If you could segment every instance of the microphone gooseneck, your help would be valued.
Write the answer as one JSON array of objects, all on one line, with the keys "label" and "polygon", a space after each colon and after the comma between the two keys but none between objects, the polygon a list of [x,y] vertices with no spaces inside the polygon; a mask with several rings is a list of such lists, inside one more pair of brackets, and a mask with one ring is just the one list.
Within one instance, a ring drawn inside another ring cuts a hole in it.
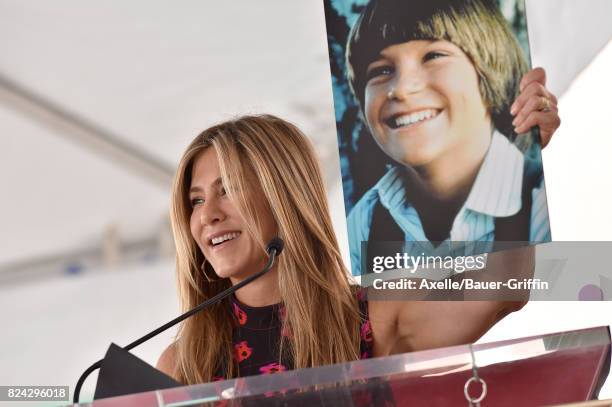
[{"label": "microphone gooseneck", "polygon": [[[275,237],[267,244],[266,251],[269,256],[268,261],[263,270],[251,276],[198,305],[198,306],[188,311],[142,337],[123,347],[124,350],[128,351],[170,328],[178,323],[203,310],[227,297],[236,291],[267,273],[272,267],[276,258],[282,251],[284,247],[284,242],[280,237]],[[100,367],[104,359],[100,359],[87,369],[81,376],[77,382],[74,392],[73,401],[75,404],[79,402],[79,396],[81,388],[87,376]]]}]

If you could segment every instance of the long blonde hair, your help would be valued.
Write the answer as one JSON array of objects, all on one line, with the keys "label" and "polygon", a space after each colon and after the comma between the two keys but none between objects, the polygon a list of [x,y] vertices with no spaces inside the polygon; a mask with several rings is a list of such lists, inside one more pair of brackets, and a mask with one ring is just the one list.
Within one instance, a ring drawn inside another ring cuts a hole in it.
[{"label": "long blonde hair", "polygon": [[[291,356],[296,369],[359,359],[359,319],[358,304],[343,264],[329,214],[325,191],[319,167],[312,146],[297,127],[279,118],[269,115],[242,117],[213,126],[196,137],[188,147],[180,161],[174,182],[171,209],[171,219],[176,248],[176,266],[181,306],[185,312],[230,286],[228,279],[208,281],[200,269],[205,259],[191,235],[189,225],[191,210],[188,193],[191,182],[191,173],[194,162],[205,149],[213,147],[216,151],[222,180],[230,199],[236,204],[247,225],[247,232],[264,248],[258,217],[249,198],[249,180],[256,178],[266,199],[285,245],[278,264],[278,281],[281,298],[286,310],[285,328],[292,331],[291,339],[282,338],[281,351]],[[177,332],[175,377],[185,384],[209,382],[220,368],[230,379],[238,374],[233,358],[232,335],[233,321],[228,300],[184,321]]]}]

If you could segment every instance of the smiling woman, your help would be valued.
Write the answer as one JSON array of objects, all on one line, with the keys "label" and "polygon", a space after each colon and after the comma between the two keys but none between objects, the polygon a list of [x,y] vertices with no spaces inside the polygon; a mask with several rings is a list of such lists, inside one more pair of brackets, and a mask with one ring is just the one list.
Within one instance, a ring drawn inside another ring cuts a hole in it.
[{"label": "smiling woman", "polygon": [[[205,262],[209,262],[212,269],[207,271],[205,265],[202,270],[209,279],[216,274],[217,278],[229,278],[234,284],[256,271],[262,269],[266,261],[261,252],[263,243],[271,240],[276,234],[276,228],[270,209],[265,200],[260,198],[263,194],[256,181],[250,184],[256,189],[250,192],[255,212],[259,214],[260,224],[253,230],[249,230],[250,226],[244,219],[238,209],[229,198],[224,188],[219,165],[218,154],[214,148],[207,148],[195,158],[191,175],[190,200],[192,208],[190,220],[190,229],[193,237],[204,256]],[[279,299],[277,292],[265,297],[269,300]],[[243,290],[239,295],[245,295]]]},{"label": "smiling woman", "polygon": [[177,272],[182,308],[187,310],[261,270],[267,260],[265,245],[274,236],[280,236],[285,243],[283,254],[269,273],[238,291],[234,297],[186,320],[180,328],[177,340],[161,357],[159,367],[183,383],[201,383],[214,379],[280,371],[290,367],[305,367],[352,360],[367,352],[366,344],[360,344],[360,314],[355,290],[350,286],[334,234],[321,175],[312,147],[304,135],[293,125],[275,116],[244,116],[212,127],[194,139],[180,161],[174,184],[171,217],[177,252]]}]

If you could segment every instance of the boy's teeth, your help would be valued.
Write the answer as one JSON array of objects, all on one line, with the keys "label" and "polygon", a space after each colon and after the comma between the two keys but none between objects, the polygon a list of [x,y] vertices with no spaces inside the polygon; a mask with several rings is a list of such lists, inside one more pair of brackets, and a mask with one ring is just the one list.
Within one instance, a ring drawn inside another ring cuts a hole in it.
[{"label": "boy's teeth", "polygon": [[231,232],[233,233],[228,233],[221,236],[216,237],[210,240],[213,245],[216,245],[226,241],[231,240],[239,236],[241,232]]},{"label": "boy's teeth", "polygon": [[400,116],[396,118],[394,123],[396,127],[400,127],[410,125],[420,121],[426,120],[436,116],[437,112],[432,109],[428,109],[430,110],[425,110],[417,112],[407,115]]}]

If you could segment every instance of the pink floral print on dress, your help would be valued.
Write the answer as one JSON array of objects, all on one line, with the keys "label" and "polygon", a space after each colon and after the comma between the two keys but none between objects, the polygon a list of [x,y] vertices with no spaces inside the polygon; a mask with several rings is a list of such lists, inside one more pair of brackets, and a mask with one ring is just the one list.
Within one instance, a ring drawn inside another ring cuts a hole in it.
[{"label": "pink floral print on dress", "polygon": [[276,362],[263,366],[259,368],[259,370],[262,374],[272,374],[282,372],[286,370],[287,370],[286,367]]},{"label": "pink floral print on dress", "polygon": [[240,325],[245,325],[247,321],[247,315],[237,304],[233,303],[232,304],[234,313]]},{"label": "pink floral print on dress", "polygon": [[249,347],[247,341],[242,341],[234,345],[235,357],[238,362],[241,362],[247,359],[252,355],[253,349]]}]

